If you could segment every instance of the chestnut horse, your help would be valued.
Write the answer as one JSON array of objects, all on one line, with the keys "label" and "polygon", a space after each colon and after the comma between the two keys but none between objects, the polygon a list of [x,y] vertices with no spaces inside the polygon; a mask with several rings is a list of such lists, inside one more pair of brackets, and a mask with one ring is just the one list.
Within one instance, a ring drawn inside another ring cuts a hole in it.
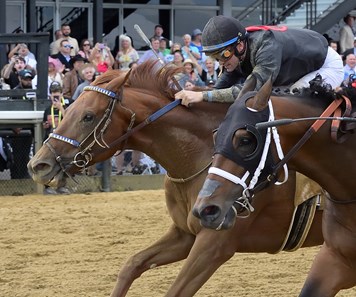
[{"label": "chestnut horse", "polygon": [[[258,199],[256,210],[247,218],[236,218],[236,224],[229,229],[219,232],[202,227],[191,211],[207,173],[213,151],[212,131],[218,127],[230,105],[209,103],[202,103],[189,109],[174,101],[175,90],[170,83],[176,71],[172,68],[167,68],[161,71],[157,69],[157,63],[147,62],[130,72],[110,71],[98,77],[66,111],[65,115],[59,126],[28,164],[29,171],[36,182],[53,186],[63,185],[67,176],[71,176],[85,167],[108,158],[120,150],[129,149],[140,150],[153,158],[167,170],[168,174],[165,179],[166,204],[173,222],[166,234],[150,246],[130,258],[119,272],[117,282],[111,296],[116,297],[125,296],[133,281],[146,271],[155,267],[186,259],[182,269],[165,296],[193,296],[212,275],[221,266],[237,252],[258,252],[277,253],[284,244],[294,212],[295,173],[288,183],[280,187],[272,187]],[[302,247],[322,245],[321,222],[322,211],[316,211],[314,220]],[[172,104],[176,107],[166,113]]]},{"label": "chestnut horse", "polygon": [[[236,197],[241,197],[250,203],[253,191],[270,185],[272,180],[286,180],[286,175],[281,172],[281,165],[287,163],[290,169],[299,171],[317,182],[329,193],[323,217],[323,233],[325,241],[313,264],[300,295],[304,297],[333,297],[341,290],[356,286],[356,184],[353,178],[356,174],[356,136],[353,132],[354,124],[341,123],[343,131],[335,129],[337,122],[333,122],[330,134],[331,121],[315,120],[320,117],[331,117],[335,109],[339,115],[342,109],[338,111],[337,104],[351,112],[350,101],[344,96],[336,96],[329,102],[325,102],[325,98],[313,98],[289,96],[271,96],[271,82],[267,82],[258,92],[248,93],[230,107],[216,135],[215,152],[213,162],[208,175],[192,212],[200,218],[205,226],[213,228],[223,220],[229,219],[225,215],[236,202]],[[344,138],[344,142],[331,140],[336,130]],[[350,132],[347,138],[343,132]],[[350,121],[355,119],[348,117]]]}]

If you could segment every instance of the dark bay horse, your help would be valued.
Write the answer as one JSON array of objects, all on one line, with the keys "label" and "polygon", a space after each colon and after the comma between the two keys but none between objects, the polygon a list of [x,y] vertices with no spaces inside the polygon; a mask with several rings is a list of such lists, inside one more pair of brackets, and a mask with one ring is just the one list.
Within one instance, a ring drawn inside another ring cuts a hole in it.
[{"label": "dark bay horse", "polygon": [[[280,187],[272,187],[256,200],[256,211],[246,218],[234,218],[236,222],[230,229],[219,232],[202,227],[191,211],[207,173],[213,151],[212,131],[218,127],[230,105],[223,104],[202,103],[189,109],[179,105],[147,125],[141,123],[148,122],[147,118],[173,103],[176,90],[169,84],[176,70],[168,68],[161,71],[156,69],[157,63],[149,62],[141,65],[130,73],[111,71],[100,76],[67,110],[63,119],[53,135],[46,142],[27,165],[35,182],[56,186],[63,184],[66,176],[76,173],[84,167],[112,156],[117,150],[130,148],[144,152],[161,164],[168,172],[165,181],[166,202],[169,213],[173,223],[167,233],[146,249],[132,256],[120,270],[117,282],[111,296],[116,297],[125,296],[133,281],[146,271],[155,267],[186,259],[184,266],[165,296],[193,296],[212,275],[221,266],[237,252],[260,252],[275,253],[280,250],[285,241],[295,208],[293,201],[295,189],[295,174],[291,172],[292,176],[288,183]],[[317,211],[302,247],[320,245],[323,241],[321,230],[321,211]]]},{"label": "dark bay horse", "polygon": [[[343,143],[332,140],[337,122],[308,120],[300,121],[294,120],[312,117],[330,117],[338,104],[351,110],[349,99],[338,95],[330,105],[321,98],[286,96],[271,96],[271,83],[267,82],[257,93],[248,93],[231,106],[215,137],[215,152],[212,166],[192,212],[203,221],[205,226],[215,228],[217,222],[228,219],[225,215],[236,201],[236,197],[253,200],[252,190],[270,186],[275,179],[283,180],[285,176],[281,172],[281,164],[288,162],[289,169],[296,170],[318,182],[328,193],[323,218],[323,233],[325,242],[315,259],[300,296],[305,297],[333,297],[341,290],[356,286],[356,184],[354,178],[356,174],[356,135],[352,133],[355,125],[342,124],[345,132],[348,127],[351,132]],[[260,123],[272,121],[271,126]],[[278,150],[287,153],[283,154],[276,155]],[[346,135],[339,131],[339,137]],[[258,175],[258,182],[252,179]]]}]

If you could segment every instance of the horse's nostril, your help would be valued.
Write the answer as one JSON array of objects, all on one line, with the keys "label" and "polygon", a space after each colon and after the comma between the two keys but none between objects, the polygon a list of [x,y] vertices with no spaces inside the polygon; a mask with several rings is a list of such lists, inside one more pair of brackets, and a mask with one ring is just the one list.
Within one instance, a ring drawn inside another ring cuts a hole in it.
[{"label": "horse's nostril", "polygon": [[218,217],[220,213],[220,209],[219,207],[214,205],[212,205],[205,207],[200,213],[200,217],[206,220],[213,221]]},{"label": "horse's nostril", "polygon": [[38,163],[40,164],[36,164],[36,165],[31,167],[33,172],[35,173],[45,171],[47,167],[48,169],[49,165],[45,163]]}]

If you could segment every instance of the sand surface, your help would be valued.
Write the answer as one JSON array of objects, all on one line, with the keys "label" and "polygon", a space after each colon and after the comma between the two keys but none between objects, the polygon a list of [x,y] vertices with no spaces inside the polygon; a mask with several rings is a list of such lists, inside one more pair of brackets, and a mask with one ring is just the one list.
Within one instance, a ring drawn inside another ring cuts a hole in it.
[{"label": "sand surface", "polygon": [[[118,271],[128,257],[141,250],[164,234],[171,222],[166,210],[163,190],[141,191],[106,193],[75,194],[67,196],[50,196],[34,195],[14,197],[0,195],[0,297],[55,297],[108,297],[114,285]],[[221,267],[196,295],[200,297],[234,297],[238,296],[253,297],[257,296],[266,297],[276,296],[281,297],[297,296],[305,278],[318,247],[299,250],[293,253],[281,253],[277,255],[259,254],[237,254],[231,260]],[[127,296],[134,297],[162,297],[179,272],[182,262],[149,270],[134,282]],[[338,297],[356,297],[356,288],[338,293]]]}]

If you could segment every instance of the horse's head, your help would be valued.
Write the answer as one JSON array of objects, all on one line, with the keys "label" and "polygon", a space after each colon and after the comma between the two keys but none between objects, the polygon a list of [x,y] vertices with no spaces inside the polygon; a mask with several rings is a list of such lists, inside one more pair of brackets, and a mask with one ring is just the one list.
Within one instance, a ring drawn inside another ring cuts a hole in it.
[{"label": "horse's head", "polygon": [[[110,71],[100,76],[89,86],[85,90],[73,104],[67,108],[63,119],[57,129],[50,136],[29,163],[28,167],[33,179],[37,182],[51,186],[62,186],[65,182],[65,177],[70,176],[97,162],[105,160],[111,156],[117,151],[123,149],[127,143],[130,130],[139,123],[143,122],[152,111],[148,107],[141,102],[151,102],[149,107],[156,111],[163,103],[158,101],[157,97],[172,98],[173,94],[169,94],[169,79],[173,72],[167,69],[163,74],[154,67],[158,63],[151,62],[141,66],[132,72]],[[163,89],[164,85],[166,91],[157,92],[153,95],[153,89]]]},{"label": "horse's head", "polygon": [[[270,80],[261,88],[259,92],[248,92],[238,99],[234,103],[229,109],[224,120],[215,135],[215,150],[213,162],[208,175],[200,192],[193,210],[194,215],[201,219],[201,223],[205,227],[217,229],[227,229],[233,226],[237,213],[246,210],[250,211],[253,209],[250,203],[250,184],[259,185],[260,181],[266,179],[272,164],[272,159],[269,153],[269,148],[265,149],[266,130],[259,131],[255,127],[256,123],[261,122],[268,121],[270,115],[268,105],[269,99],[272,89],[272,84]],[[265,170],[261,171],[257,177],[253,175],[261,165],[261,159],[265,159]]]}]

